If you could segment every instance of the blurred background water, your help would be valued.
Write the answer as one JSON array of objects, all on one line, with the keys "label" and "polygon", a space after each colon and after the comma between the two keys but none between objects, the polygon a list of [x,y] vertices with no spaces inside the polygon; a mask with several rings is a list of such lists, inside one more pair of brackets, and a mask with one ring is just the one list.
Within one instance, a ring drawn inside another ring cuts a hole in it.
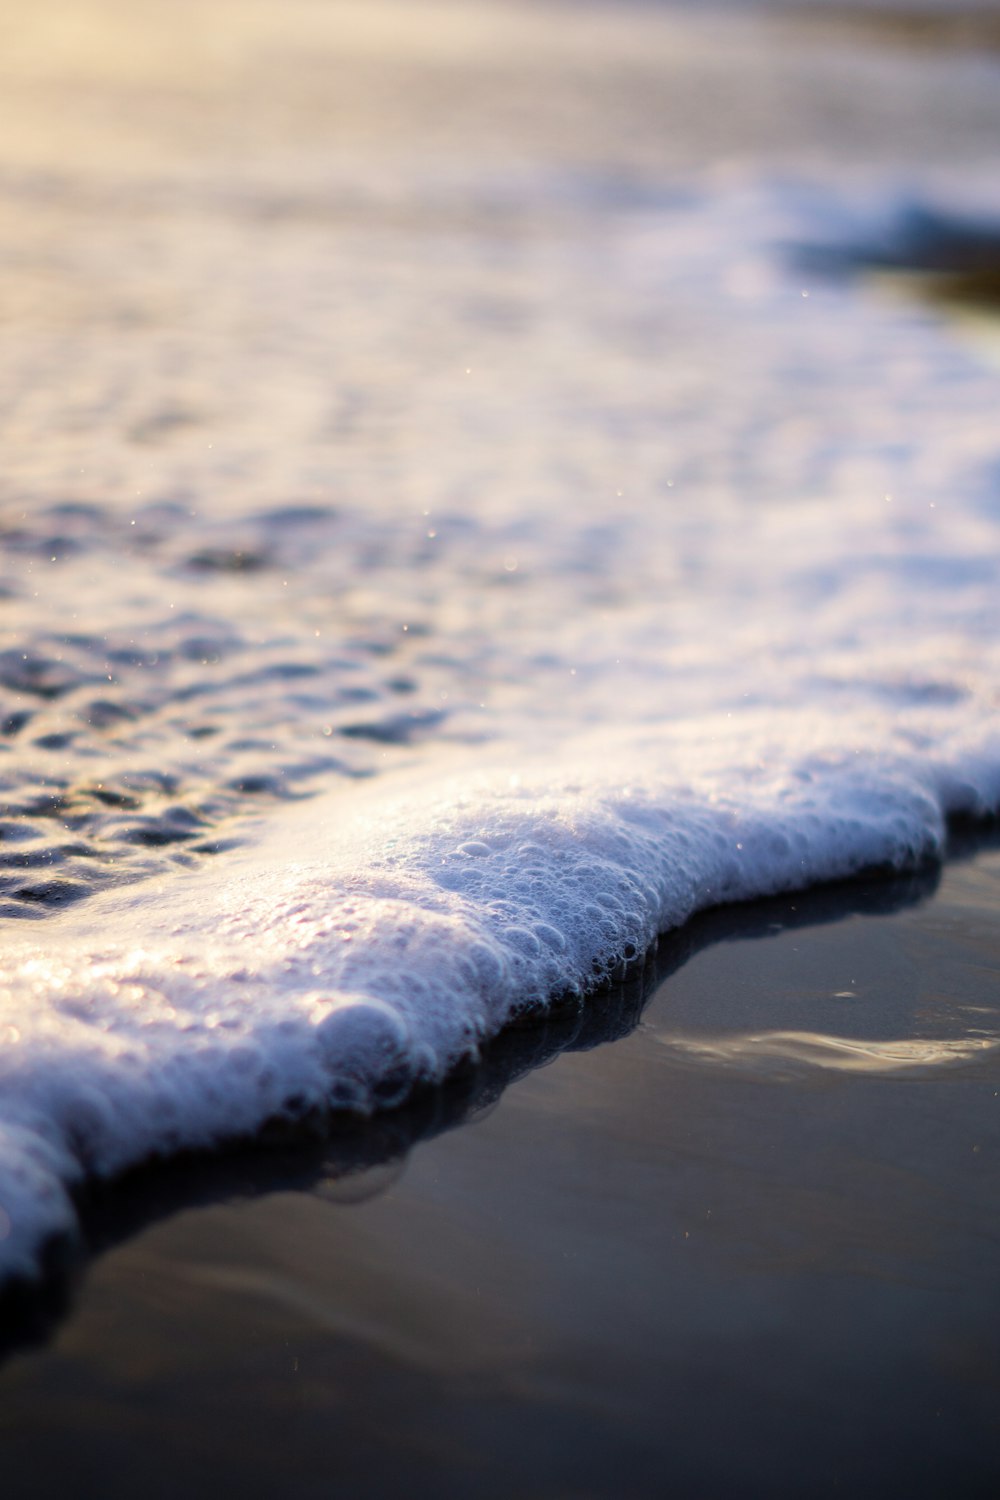
[{"label": "blurred background water", "polygon": [[[224,854],[249,814],[451,741],[530,740],[544,718],[563,728],[732,705],[741,672],[781,698],[831,640],[860,646],[840,675],[857,681],[876,634],[902,679],[926,589],[987,639],[994,531],[928,509],[959,492],[994,515],[1000,459],[992,422],[993,376],[923,313],[795,267],[786,242],[859,240],[875,256],[916,201],[988,223],[994,210],[1000,106],[992,7],[421,4],[303,0],[282,4],[42,2],[0,21],[0,254],[2,258],[0,668],[4,803],[0,865],[4,916],[39,916],[119,879]],[[878,512],[884,492],[898,495],[892,529]],[[833,597],[837,610],[817,627],[811,612]]]}]

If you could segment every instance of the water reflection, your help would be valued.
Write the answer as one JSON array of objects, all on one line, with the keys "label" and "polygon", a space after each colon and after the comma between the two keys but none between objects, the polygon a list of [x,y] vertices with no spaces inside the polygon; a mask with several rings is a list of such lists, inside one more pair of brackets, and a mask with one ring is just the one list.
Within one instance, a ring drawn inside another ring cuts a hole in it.
[{"label": "water reflection", "polygon": [[1000,1037],[988,1035],[932,1040],[902,1038],[891,1041],[856,1040],[814,1032],[777,1031],[764,1033],[749,1033],[714,1041],[669,1036],[661,1039],[679,1055],[708,1066],[739,1068],[761,1077],[794,1076],[797,1072],[820,1069],[860,1074],[903,1075],[909,1078],[928,1075],[943,1067],[973,1065],[1000,1047]]}]

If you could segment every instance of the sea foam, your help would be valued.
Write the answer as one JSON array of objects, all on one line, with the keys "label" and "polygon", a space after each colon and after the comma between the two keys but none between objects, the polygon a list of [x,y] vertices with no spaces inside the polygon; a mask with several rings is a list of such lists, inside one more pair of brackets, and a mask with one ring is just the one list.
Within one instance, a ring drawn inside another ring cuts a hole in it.
[{"label": "sea foam", "polygon": [[209,886],[199,874],[174,876],[160,893],[143,888],[97,896],[52,946],[28,931],[9,944],[0,1019],[0,1142],[1,1266],[6,1273],[31,1271],[44,1238],[74,1226],[70,1189],[88,1174],[109,1175],[149,1156],[214,1145],[255,1131],[268,1121],[336,1108],[367,1112],[401,1102],[417,1083],[434,1083],[517,1015],[590,991],[694,911],[875,869],[902,869],[940,855],[947,814],[980,814],[1000,805],[1000,737],[984,725],[930,756],[907,753],[884,727],[882,748],[811,716],[749,713],[726,739],[705,731],[639,743],[618,733],[575,747],[576,762],[557,773],[524,762],[517,772],[452,768],[352,795],[329,795],[291,813],[251,851],[235,855]]},{"label": "sea foam", "polygon": [[[33,87],[16,95],[0,237],[11,312],[0,349],[0,394],[13,415],[0,493],[0,710],[5,808],[0,830],[0,1276],[37,1271],[47,1237],[75,1230],[75,1189],[148,1158],[250,1136],[271,1119],[390,1107],[451,1070],[520,1013],[585,996],[699,908],[941,857],[947,818],[1000,807],[1000,457],[990,325],[864,283],[867,266],[893,275],[913,264],[913,227],[994,222],[1000,90],[988,58],[807,44],[767,25],[659,8],[526,6],[468,5],[469,27],[428,25],[422,7],[353,5],[287,9],[263,4],[239,22],[203,6],[208,45],[179,47],[171,19],[106,17],[82,51],[22,37]],[[36,128],[49,97],[76,123],[73,134]]]}]

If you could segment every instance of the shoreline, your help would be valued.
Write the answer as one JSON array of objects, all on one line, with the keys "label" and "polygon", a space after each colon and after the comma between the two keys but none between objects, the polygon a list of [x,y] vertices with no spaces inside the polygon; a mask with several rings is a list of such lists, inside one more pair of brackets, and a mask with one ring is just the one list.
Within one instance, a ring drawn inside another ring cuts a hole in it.
[{"label": "shoreline", "polygon": [[345,1179],[403,1158],[418,1145],[466,1124],[498,1104],[507,1089],[527,1074],[569,1053],[612,1043],[634,1032],[654,994],[683,966],[707,948],[741,939],[766,939],[779,930],[810,930],[861,915],[887,916],[932,901],[946,870],[1000,848],[1000,819],[950,819],[944,857],[908,872],[875,871],[780,894],[701,909],[680,927],[661,933],[652,948],[588,994],[514,1020],[482,1045],[478,1062],[461,1064],[437,1085],[418,1084],[401,1104],[365,1115],[342,1111],[312,1112],[298,1120],[276,1117],[251,1136],[238,1136],[215,1147],[146,1159],[109,1178],[89,1177],[71,1193],[79,1224],[77,1234],[56,1236],[41,1250],[37,1278],[10,1277],[0,1288],[0,1366],[21,1347],[46,1340],[72,1304],[73,1289],[98,1257],[165,1217],[192,1207],[263,1195],[288,1187],[307,1189],[319,1174],[329,1178],[332,1164]]},{"label": "shoreline", "polygon": [[[0,1369],[0,1448],[10,1495],[94,1494],[130,1496],[141,1474],[151,1496],[207,1492],[225,1476],[248,1497],[272,1495],[292,1481],[308,1495],[338,1483],[372,1500],[397,1493],[401,1473],[416,1496],[540,1494],[652,1500],[670,1486],[702,1497],[893,1492],[989,1495],[1000,1474],[989,1437],[1000,1312],[989,1248],[1000,1222],[989,1179],[1000,1145],[995,1056],[883,1070],[880,1038],[984,1030],[998,1011],[1000,850],[994,830],[979,852],[902,880],[853,883],[707,913],[658,945],[657,962],[605,1007],[506,1034],[474,1072],[425,1100],[362,1125],[366,1156],[318,1140],[310,1153],[243,1153],[139,1172],[85,1215],[92,1253],[46,1346],[13,1350]],[[793,1027],[865,1039],[864,1067],[759,1046]],[[59,1436],[52,1448],[38,1442],[40,1422]]]}]

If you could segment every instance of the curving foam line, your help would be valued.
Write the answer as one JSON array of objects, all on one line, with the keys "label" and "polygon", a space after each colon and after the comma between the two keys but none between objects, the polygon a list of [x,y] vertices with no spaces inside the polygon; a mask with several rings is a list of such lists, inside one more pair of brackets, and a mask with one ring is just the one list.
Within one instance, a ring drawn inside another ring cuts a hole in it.
[{"label": "curving foam line", "polygon": [[946,815],[1000,806],[1000,742],[987,726],[954,742],[939,760],[904,752],[884,727],[881,749],[843,744],[843,727],[828,720],[826,744],[813,716],[747,721],[727,741],[712,733],[644,743],[609,734],[576,746],[571,770],[438,771],[425,780],[383,777],[359,798],[332,795],[289,812],[252,852],[232,855],[226,874],[210,883],[193,874],[93,899],[85,913],[63,917],[58,942],[31,929],[12,939],[0,1012],[0,1274],[32,1274],[45,1239],[75,1226],[71,1190],[88,1174],[109,1175],[149,1157],[251,1134],[272,1119],[332,1107],[364,1112],[401,1102],[416,1083],[437,1081],[520,1012],[588,991],[698,909],[851,875],[874,866],[901,869],[940,855]]}]

